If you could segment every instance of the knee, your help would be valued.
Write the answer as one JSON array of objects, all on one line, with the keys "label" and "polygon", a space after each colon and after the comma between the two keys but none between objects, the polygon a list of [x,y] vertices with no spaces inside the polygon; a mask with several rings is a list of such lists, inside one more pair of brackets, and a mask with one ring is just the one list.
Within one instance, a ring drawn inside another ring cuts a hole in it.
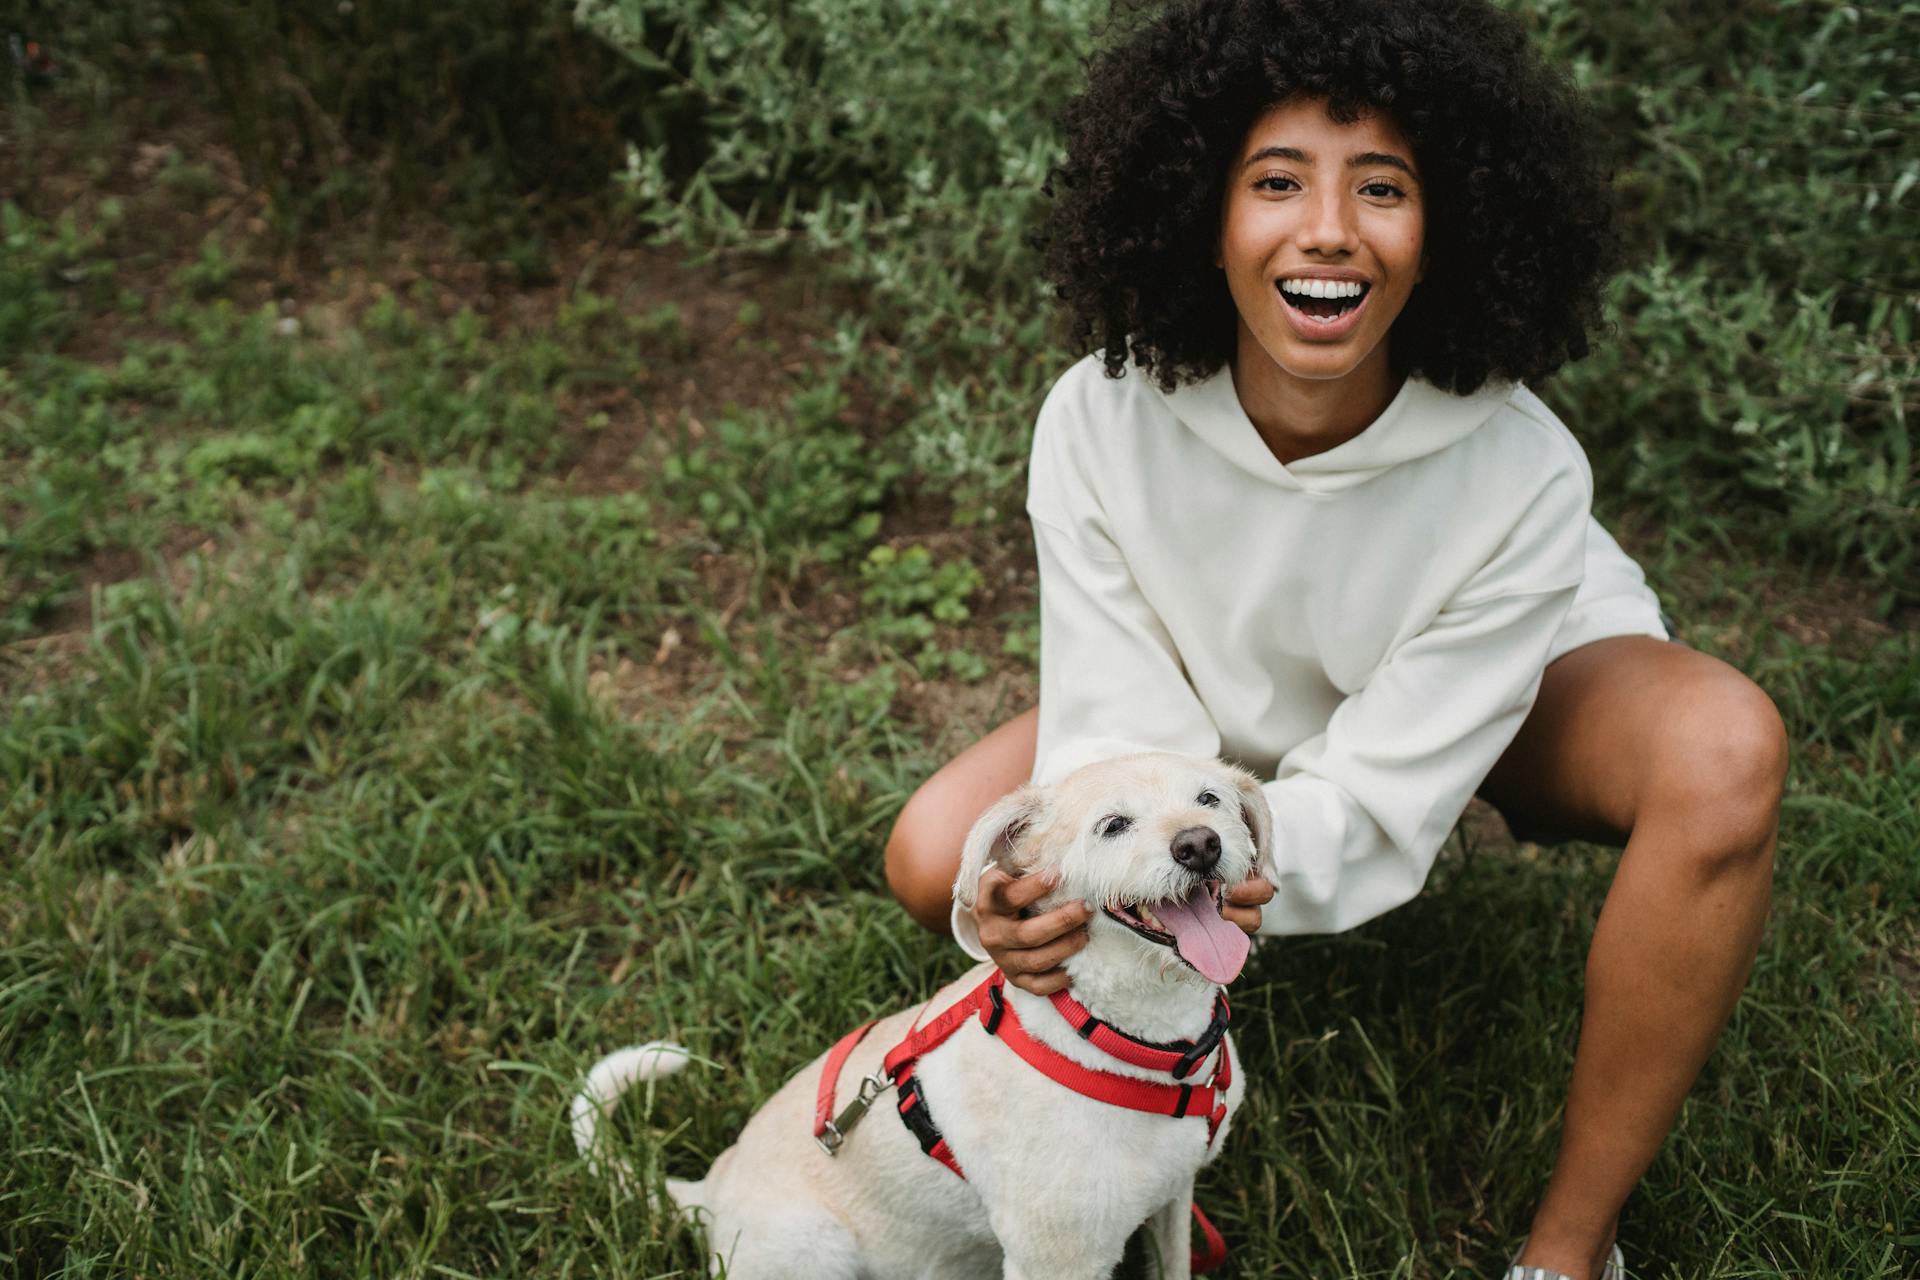
[{"label": "knee", "polygon": [[949,930],[952,883],[958,860],[958,848],[944,850],[942,838],[950,845],[952,836],[935,821],[924,789],[911,797],[894,824],[887,840],[884,857],[885,874],[890,891],[920,925],[943,935]]},{"label": "knee", "polygon": [[1653,757],[1648,797],[1666,824],[1678,825],[1689,833],[1688,846],[1698,852],[1711,872],[1770,863],[1788,765],[1788,738],[1782,718],[1769,696],[1745,676],[1728,667],[1715,678],[1697,682],[1670,700],[1660,749]]}]

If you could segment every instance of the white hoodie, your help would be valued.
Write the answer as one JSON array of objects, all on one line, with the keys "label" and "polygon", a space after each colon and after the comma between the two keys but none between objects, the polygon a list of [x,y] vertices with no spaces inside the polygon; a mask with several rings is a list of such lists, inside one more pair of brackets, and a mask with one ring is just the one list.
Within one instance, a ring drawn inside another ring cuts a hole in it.
[{"label": "white hoodie", "polygon": [[[1579,644],[1608,634],[1666,635],[1640,570],[1590,517],[1591,473],[1581,448],[1557,417],[1525,387],[1503,382],[1461,398],[1411,377],[1375,422],[1338,447],[1283,465],[1273,457],[1240,404],[1229,370],[1164,394],[1136,371],[1109,380],[1097,354],[1075,365],[1051,388],[1035,427],[1028,499],[1041,575],[1041,657],[1036,782],[1051,782],[1094,760],[1151,749],[1230,757],[1262,776],[1274,812],[1273,901],[1263,909],[1263,934],[1343,931],[1409,900],[1422,886],[1440,846],[1531,707],[1547,662]],[[984,959],[970,915],[954,911],[955,936],[970,954]]]}]

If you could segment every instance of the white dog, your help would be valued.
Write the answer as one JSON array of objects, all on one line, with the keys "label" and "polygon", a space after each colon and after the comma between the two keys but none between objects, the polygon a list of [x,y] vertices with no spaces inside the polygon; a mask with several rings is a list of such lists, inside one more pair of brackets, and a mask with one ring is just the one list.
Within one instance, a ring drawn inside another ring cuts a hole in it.
[{"label": "white dog", "polygon": [[[968,833],[954,892],[967,907],[990,861],[1017,875],[1058,868],[1062,882],[1036,913],[1078,898],[1096,906],[1088,945],[1066,962],[1073,999],[1063,1004],[1004,985],[991,965],[980,966],[933,997],[849,1036],[785,1084],[699,1182],[667,1181],[674,1202],[705,1217],[710,1246],[732,1280],[989,1277],[1084,1280],[1110,1276],[1135,1228],[1149,1221],[1162,1277],[1189,1276],[1193,1176],[1218,1150],[1244,1089],[1226,1034],[1221,987],[1240,971],[1250,940],[1219,914],[1222,889],[1261,867],[1271,836],[1271,813],[1254,776],[1227,763],[1147,753],[1092,765],[1049,787],[1025,786],[993,806]],[[686,1050],[660,1042],[611,1054],[593,1068],[571,1109],[575,1142],[593,1160],[599,1118],[632,1083],[669,1074],[685,1066]],[[875,1111],[854,1129],[867,1100]]]}]

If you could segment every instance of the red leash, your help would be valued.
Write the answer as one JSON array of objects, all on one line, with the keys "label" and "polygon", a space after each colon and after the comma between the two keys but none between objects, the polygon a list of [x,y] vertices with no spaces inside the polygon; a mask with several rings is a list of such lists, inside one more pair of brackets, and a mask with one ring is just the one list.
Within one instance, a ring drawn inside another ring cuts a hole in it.
[{"label": "red leash", "polygon": [[[1222,1043],[1229,1014],[1224,996],[1217,998],[1213,1022],[1197,1041],[1159,1046],[1135,1039],[1099,1020],[1063,990],[1052,997],[1053,1005],[1084,1039],[1116,1059],[1184,1079],[1218,1049],[1215,1069],[1206,1084],[1160,1083],[1086,1067],[1030,1036],[1003,995],[1005,973],[997,970],[927,1026],[913,1030],[886,1055],[880,1071],[862,1079],[859,1091],[837,1117],[832,1115],[838,1079],[848,1057],[874,1024],[862,1024],[835,1043],[825,1059],[817,1094],[813,1134],[829,1155],[836,1154],[847,1133],[889,1083],[899,1090],[901,1119],[919,1140],[923,1150],[964,1179],[965,1175],[931,1117],[913,1070],[918,1059],[945,1041],[973,1017],[1043,1075],[1085,1096],[1108,1104],[1171,1117],[1205,1116],[1211,1146],[1226,1115],[1224,1096],[1231,1081],[1231,1064]],[[1191,1208],[1204,1242],[1192,1254],[1193,1271],[1203,1274],[1225,1260],[1225,1241],[1196,1204]]]}]

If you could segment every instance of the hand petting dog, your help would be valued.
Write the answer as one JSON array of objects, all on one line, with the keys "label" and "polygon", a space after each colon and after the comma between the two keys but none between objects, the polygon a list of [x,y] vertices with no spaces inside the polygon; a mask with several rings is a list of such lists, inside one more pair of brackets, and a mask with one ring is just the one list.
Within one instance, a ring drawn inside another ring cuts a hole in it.
[{"label": "hand petting dog", "polygon": [[[990,866],[979,881],[979,896],[973,911],[981,945],[1013,985],[1037,995],[1050,995],[1069,986],[1063,962],[1086,945],[1089,936],[1086,926],[1094,912],[1083,902],[1072,902],[1028,919],[1023,912],[1059,887],[1058,871],[1013,877],[998,866]],[[1261,907],[1274,897],[1274,885],[1258,874],[1227,889],[1221,917],[1250,934],[1256,933],[1262,920]]]}]

